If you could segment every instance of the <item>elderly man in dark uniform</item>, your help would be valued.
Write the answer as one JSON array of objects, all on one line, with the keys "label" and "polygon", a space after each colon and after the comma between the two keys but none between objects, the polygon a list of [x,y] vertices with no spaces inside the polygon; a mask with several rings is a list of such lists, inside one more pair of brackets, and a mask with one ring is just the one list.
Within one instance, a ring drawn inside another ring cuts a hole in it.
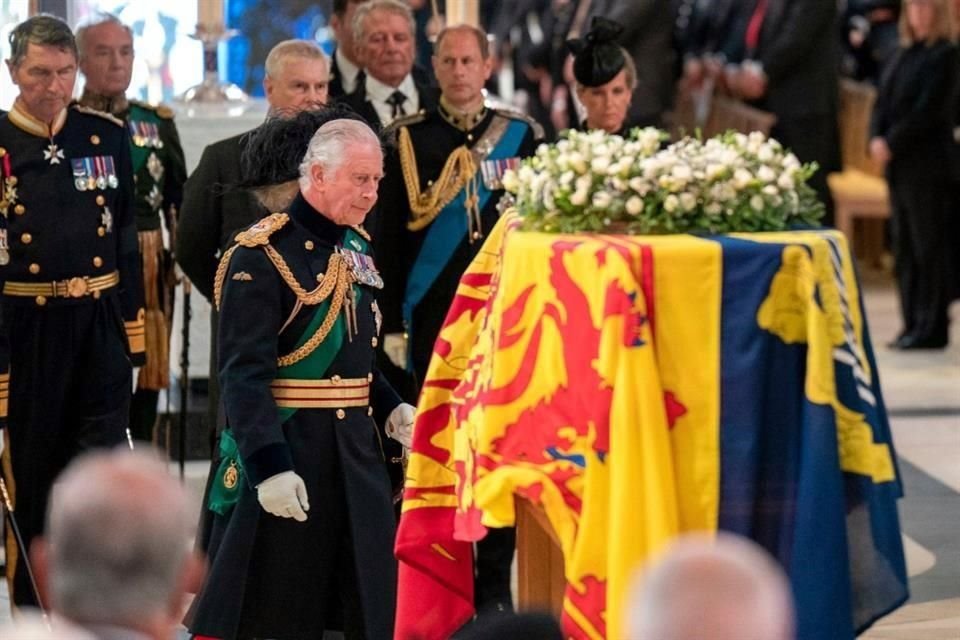
[{"label": "elderly man in dark uniform", "polygon": [[[0,372],[9,373],[9,441],[12,476],[6,479],[13,490],[18,521],[26,544],[42,532],[49,490],[55,477],[77,453],[96,446],[111,446],[124,442],[130,404],[131,366],[143,364],[144,312],[136,233],[132,212],[132,175],[128,134],[122,123],[109,115],[70,103],[77,69],[77,51],[73,35],[67,25],[50,16],[35,16],[15,27],[10,36],[11,57],[6,63],[20,92],[10,112],[0,119],[0,168],[3,193],[0,209],[0,269],[3,340],[9,352],[9,361],[0,363]],[[15,551],[8,556],[8,574],[13,576],[12,601],[17,605],[37,605],[22,560]]]},{"label": "elderly man in dark uniform", "polygon": [[[360,118],[336,112],[304,112],[292,120],[269,120],[251,139],[247,157],[260,157],[262,181],[255,178],[248,184],[269,184],[298,177],[299,191],[284,212],[270,215],[237,236],[237,244],[223,256],[215,284],[215,298],[220,310],[219,343],[220,378],[228,428],[221,437],[222,462],[208,506],[217,511],[210,547],[210,578],[197,597],[189,626],[192,633],[219,638],[320,638],[324,630],[342,628],[348,638],[392,638],[397,567],[392,554],[395,525],[379,427],[409,447],[414,408],[402,402],[374,369],[374,350],[379,341],[380,313],[373,294],[383,283],[369,251],[370,238],[360,225],[375,202],[383,164],[379,138]],[[298,170],[277,172],[269,165],[290,166],[290,158],[303,158]]]},{"label": "elderly man in dark uniform", "polygon": [[134,175],[134,210],[141,256],[146,307],[145,314],[146,363],[139,372],[136,391],[133,397],[130,424],[133,437],[142,440],[152,440],[156,420],[159,391],[169,386],[169,337],[173,311],[173,287],[175,280],[170,252],[165,249],[161,221],[163,217],[170,238],[174,236],[177,211],[180,205],[186,173],[184,156],[171,110],[164,106],[154,106],[135,100],[128,100],[125,94],[132,76],[134,53],[131,29],[109,14],[101,14],[92,21],[77,29],[76,38],[79,51],[79,66],[87,81],[79,104],[111,114],[125,122],[131,136],[131,153]]},{"label": "elderly man in dark uniform", "polygon": [[[493,227],[499,215],[497,205],[503,192],[500,180],[504,172],[532,153],[543,132],[536,123],[515,112],[487,107],[481,90],[493,69],[486,34],[479,28],[461,25],[444,29],[437,37],[433,65],[442,93],[438,107],[397,120],[387,133],[396,140],[396,151],[388,157],[386,177],[381,187],[375,244],[386,284],[381,296],[384,316],[384,349],[395,365],[409,369],[422,385],[436,339],[462,274],[478,251],[485,233]],[[513,546],[513,529],[492,530],[478,546],[477,610],[511,608],[509,580]]]}]

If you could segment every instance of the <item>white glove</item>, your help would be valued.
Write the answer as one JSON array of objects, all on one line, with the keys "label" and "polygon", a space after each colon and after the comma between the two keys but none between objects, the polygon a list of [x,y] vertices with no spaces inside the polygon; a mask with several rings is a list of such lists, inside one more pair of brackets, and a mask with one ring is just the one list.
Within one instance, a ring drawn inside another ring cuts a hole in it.
[{"label": "white glove", "polygon": [[384,335],[383,348],[385,353],[393,364],[399,368],[406,369],[407,363],[407,339],[404,333],[391,333]]},{"label": "white glove", "polygon": [[413,428],[415,419],[415,409],[412,405],[405,403],[401,403],[390,413],[386,423],[385,428],[387,435],[398,442],[406,449],[410,449],[412,445]]},{"label": "white glove", "polygon": [[138,387],[138,381],[139,373],[141,369],[140,367],[133,367],[132,372],[132,393],[135,394]]},{"label": "white glove", "polygon": [[307,521],[306,512],[310,510],[305,485],[301,477],[293,471],[287,471],[272,476],[257,486],[258,500],[264,510],[278,517],[293,518],[300,522]]}]

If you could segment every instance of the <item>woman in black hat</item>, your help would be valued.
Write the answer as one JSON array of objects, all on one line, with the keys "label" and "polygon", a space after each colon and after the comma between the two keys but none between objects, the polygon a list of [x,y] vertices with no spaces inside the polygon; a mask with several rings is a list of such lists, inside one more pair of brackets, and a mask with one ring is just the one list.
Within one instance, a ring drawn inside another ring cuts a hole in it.
[{"label": "woman in black hat", "polygon": [[629,53],[615,41],[622,31],[622,26],[599,16],[593,18],[590,30],[583,39],[574,39],[567,42],[568,47],[574,56],[573,73],[576,83],[576,94],[586,111],[586,117],[579,128],[583,130],[601,129],[609,133],[623,135],[629,128],[627,115],[637,78],[635,65]]}]

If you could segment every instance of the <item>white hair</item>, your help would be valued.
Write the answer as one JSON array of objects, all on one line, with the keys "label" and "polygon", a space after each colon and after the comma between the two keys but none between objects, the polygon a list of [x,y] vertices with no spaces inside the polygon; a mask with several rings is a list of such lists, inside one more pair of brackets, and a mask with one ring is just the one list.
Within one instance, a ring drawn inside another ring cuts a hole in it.
[{"label": "white hair", "polygon": [[146,617],[166,610],[191,551],[189,547],[190,522],[187,498],[181,485],[170,476],[158,453],[118,449],[87,454],[68,466],[52,489],[49,508],[47,538],[49,547],[50,605],[58,614],[82,624],[90,623],[128,625],[140,622]]},{"label": "white hair", "polygon": [[693,640],[698,637],[716,640],[787,640],[793,637],[793,607],[790,589],[784,572],[768,553],[750,540],[721,532],[714,539],[702,534],[689,535],[677,540],[635,584],[628,602],[627,636],[635,640]]},{"label": "white hair", "polygon": [[382,11],[398,15],[405,19],[408,24],[411,36],[416,37],[416,22],[408,5],[398,0],[374,0],[359,5],[354,13],[352,25],[354,40],[362,46],[365,36],[365,25],[366,19],[373,11]]},{"label": "white hair", "polygon": [[85,54],[87,32],[92,28],[106,24],[113,24],[124,29],[133,41],[133,30],[112,14],[101,12],[95,12],[90,18],[77,26],[75,30],[75,36],[79,57],[83,58]]},{"label": "white hair", "polygon": [[348,148],[355,145],[368,145],[380,149],[381,145],[380,139],[368,125],[360,120],[348,118],[339,118],[328,122],[321,126],[312,137],[305,155],[299,167],[300,176],[299,181],[301,189],[306,189],[310,181],[310,168],[317,164],[323,167],[325,173],[334,174],[347,158]]}]

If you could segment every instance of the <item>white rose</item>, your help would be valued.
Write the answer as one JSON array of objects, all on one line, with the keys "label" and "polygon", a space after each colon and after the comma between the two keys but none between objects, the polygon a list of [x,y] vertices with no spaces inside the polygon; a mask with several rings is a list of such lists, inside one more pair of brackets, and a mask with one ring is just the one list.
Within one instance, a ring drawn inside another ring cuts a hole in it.
[{"label": "white rose", "polygon": [[569,186],[573,181],[575,177],[574,172],[570,171],[566,171],[560,175],[559,183],[563,186]]},{"label": "white rose", "polygon": [[764,202],[763,198],[759,195],[755,195],[751,197],[749,203],[751,208],[760,213],[764,208]]},{"label": "white rose", "polygon": [[676,195],[670,194],[665,198],[664,203],[664,208],[668,213],[672,213],[678,209],[679,205],[679,199]]},{"label": "white rose", "polygon": [[605,155],[598,155],[591,161],[591,170],[596,173],[601,174],[606,173],[606,172],[610,165],[610,158]]},{"label": "white rose", "polygon": [[778,196],[779,192],[776,186],[772,185],[767,185],[762,188],[762,193],[769,196]]},{"label": "white rose", "polygon": [[585,174],[588,168],[587,164],[583,156],[578,152],[572,152],[568,159],[570,167],[579,174]]},{"label": "white rose", "polygon": [[747,169],[739,168],[734,172],[733,179],[734,186],[738,189],[744,189],[753,181],[754,177]]},{"label": "white rose", "polygon": [[762,162],[766,163],[771,161],[774,157],[774,153],[772,149],[768,146],[764,144],[759,150],[757,154],[758,159]]},{"label": "white rose", "polygon": [[757,177],[765,183],[770,183],[774,181],[777,177],[775,172],[769,167],[763,164],[757,171]]},{"label": "white rose", "polygon": [[588,192],[589,191],[585,190],[578,189],[571,195],[570,200],[571,204],[578,206],[582,206],[586,204]]},{"label": "white rose", "polygon": [[721,204],[717,202],[712,202],[706,205],[704,209],[707,214],[713,216],[717,216],[724,210]]},{"label": "white rose", "polygon": [[502,179],[502,185],[506,191],[515,194],[517,193],[520,187],[520,183],[516,171],[512,170],[506,171]]},{"label": "white rose", "polygon": [[712,163],[707,165],[707,179],[711,182],[723,176],[724,172],[726,171],[726,167],[724,165],[717,163]]},{"label": "white rose", "polygon": [[610,193],[606,191],[599,191],[593,195],[592,202],[593,206],[602,209],[608,208],[611,204],[613,199]]},{"label": "white rose", "polygon": [[576,190],[581,191],[588,192],[592,184],[592,177],[588,175],[582,175],[575,180],[575,186]]},{"label": "white rose", "polygon": [[628,214],[635,216],[640,214],[644,208],[643,200],[637,196],[632,196],[626,201],[625,207]]},{"label": "white rose", "polygon": [[782,189],[786,191],[794,190],[795,186],[795,182],[792,176],[787,172],[783,172],[779,177],[777,181],[777,185]]},{"label": "white rose", "polygon": [[800,163],[797,157],[792,153],[788,153],[783,159],[781,165],[786,169],[796,169],[800,167]]},{"label": "white rose", "polygon": [[683,192],[679,197],[680,204],[684,211],[692,211],[696,206],[697,202],[697,198],[693,194],[688,192]]},{"label": "white rose", "polygon": [[682,164],[678,164],[672,168],[672,176],[678,180],[684,181],[688,181],[692,178],[692,173],[690,167]]}]

